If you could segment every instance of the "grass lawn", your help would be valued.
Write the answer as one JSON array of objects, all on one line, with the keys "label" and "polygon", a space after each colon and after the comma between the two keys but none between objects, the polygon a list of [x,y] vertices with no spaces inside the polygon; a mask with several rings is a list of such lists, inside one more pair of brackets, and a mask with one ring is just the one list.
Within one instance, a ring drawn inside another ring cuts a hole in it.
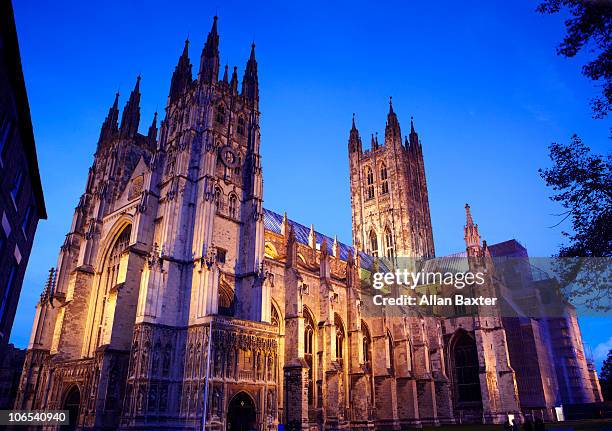
[{"label": "grass lawn", "polygon": [[[594,420],[568,421],[560,423],[546,423],[546,431],[612,431],[612,419],[607,419],[605,420]],[[425,431],[503,431],[503,425],[451,425],[453,426],[433,427],[429,427],[422,429]]]}]

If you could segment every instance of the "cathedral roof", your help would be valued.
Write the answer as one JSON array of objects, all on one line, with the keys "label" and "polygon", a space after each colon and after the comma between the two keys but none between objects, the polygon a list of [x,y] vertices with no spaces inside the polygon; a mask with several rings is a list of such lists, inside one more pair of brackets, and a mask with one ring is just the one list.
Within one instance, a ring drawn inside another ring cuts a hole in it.
[{"label": "cathedral roof", "polygon": [[[265,229],[281,235],[281,227],[283,220],[283,215],[264,208],[264,223]],[[299,243],[308,245],[308,240],[310,228],[305,226],[288,218],[289,225],[293,227],[296,239]],[[327,245],[328,252],[331,256],[333,253],[333,248],[334,238],[325,235],[319,232],[315,231],[316,242],[318,246],[322,245],[324,238]],[[338,240],[339,250],[339,259],[347,261],[349,253],[355,254],[354,248],[339,241]],[[360,252],[359,255],[362,268],[368,270],[372,269],[374,261],[371,255]]]}]

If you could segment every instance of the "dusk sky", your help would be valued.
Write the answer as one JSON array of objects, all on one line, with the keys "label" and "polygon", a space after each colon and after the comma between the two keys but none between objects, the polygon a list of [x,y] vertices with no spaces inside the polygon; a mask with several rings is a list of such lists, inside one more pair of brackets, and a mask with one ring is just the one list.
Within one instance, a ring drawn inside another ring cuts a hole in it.
[{"label": "dusk sky", "polygon": [[[35,307],[50,267],[55,266],[59,249],[70,226],[74,209],[83,190],[102,122],[119,88],[122,108],[138,74],[142,74],[141,131],[146,133],[156,109],[163,115],[172,74],[186,37],[190,38],[190,55],[195,76],[203,43],[216,12],[219,16],[221,62],[238,67],[241,78],[253,39],[259,66],[261,124],[265,206],[278,212],[287,211],[289,217],[350,244],[351,236],[347,141],[353,112],[366,148],[373,132],[383,136],[390,95],[405,135],[412,115],[423,146],[436,251],[439,256],[463,250],[464,203],[469,202],[483,238],[492,243],[515,238],[527,247],[531,256],[549,256],[557,251],[568,222],[554,229],[560,208],[548,199],[550,193],[536,171],[549,165],[547,146],[552,142],[568,142],[575,132],[597,152],[609,152],[610,120],[592,120],[589,101],[600,90],[579,72],[585,56],[569,59],[556,56],[556,47],[564,35],[563,15],[544,16],[535,12],[538,1],[395,2],[351,1],[317,2],[171,2],[156,1],[56,2],[44,0],[14,0],[15,15],[49,220],[39,223],[11,339],[19,348],[27,345]],[[598,366],[612,344],[612,318],[582,318],[583,341],[594,351]]]}]

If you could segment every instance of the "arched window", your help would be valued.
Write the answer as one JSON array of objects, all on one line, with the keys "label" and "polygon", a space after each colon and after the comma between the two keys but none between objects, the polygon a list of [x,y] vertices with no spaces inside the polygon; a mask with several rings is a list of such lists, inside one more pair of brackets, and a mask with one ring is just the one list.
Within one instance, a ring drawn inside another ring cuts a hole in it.
[{"label": "arched window", "polygon": [[92,326],[91,340],[90,347],[93,352],[100,346],[110,342],[110,334],[111,328],[107,326],[112,324],[113,319],[108,317],[113,315],[116,302],[116,287],[119,283],[123,283],[125,278],[125,269],[121,270],[122,266],[121,261],[127,258],[124,252],[128,249],[131,233],[131,225],[126,225],[116,238],[104,261],[104,263],[100,277],[99,292],[97,299],[96,315],[93,321],[95,326]]},{"label": "arched window", "polygon": [[386,255],[389,260],[393,261],[394,259],[394,253],[393,236],[391,231],[388,226],[385,229],[385,239]]},{"label": "arched window", "polygon": [[345,335],[343,325],[337,314],[335,317],[336,335],[336,358],[341,365],[343,364],[344,352],[344,345]]},{"label": "arched window", "polygon": [[245,122],[244,117],[240,116],[238,119],[237,124],[237,133],[242,136],[246,135],[245,134]]},{"label": "arched window", "polygon": [[362,321],[362,326],[363,340],[362,342],[364,363],[369,370],[371,363],[371,359],[372,355],[371,350],[371,339],[369,331],[367,327]]},{"label": "arched window", "polygon": [[315,325],[309,312],[304,308],[303,316],[304,314],[304,357],[309,367],[308,374],[308,403],[311,407],[315,405],[314,388],[314,345]]},{"label": "arched window", "polygon": [[237,197],[233,193],[230,195],[229,202],[229,216],[232,218],[236,218],[237,212]]},{"label": "arched window", "polygon": [[371,230],[369,235],[370,249],[370,254],[375,257],[379,256],[378,255],[378,244],[376,232],[373,230]]},{"label": "arched window", "polygon": [[367,199],[369,200],[374,198],[374,177],[372,169],[369,167],[367,167],[366,170],[367,192],[366,190]]},{"label": "arched window", "polygon": [[226,114],[225,107],[221,104],[217,106],[216,113],[216,121],[221,124],[224,124],[225,122],[225,118]]},{"label": "arched window", "polygon": [[478,355],[475,340],[466,331],[460,330],[455,336],[451,351],[453,362],[453,375],[456,392],[456,402],[460,405],[464,404],[481,403],[482,399],[480,387]]},{"label": "arched window", "polygon": [[217,209],[218,210],[220,210],[221,202],[222,191],[221,190],[219,187],[215,187],[214,196],[214,202]]},{"label": "arched window", "polygon": [[380,176],[382,184],[381,185],[381,194],[388,194],[389,190],[388,179],[387,166],[383,163],[382,163],[380,171]]}]

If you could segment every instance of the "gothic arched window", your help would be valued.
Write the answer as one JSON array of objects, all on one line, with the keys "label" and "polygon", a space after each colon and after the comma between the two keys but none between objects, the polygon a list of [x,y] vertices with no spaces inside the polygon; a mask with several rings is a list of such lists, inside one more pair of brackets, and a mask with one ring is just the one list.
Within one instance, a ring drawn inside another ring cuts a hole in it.
[{"label": "gothic arched window", "polygon": [[313,354],[314,350],[314,341],[315,329],[314,322],[309,312],[304,308],[303,316],[304,314],[304,357],[309,367],[308,372],[308,403],[311,407],[315,405],[314,388],[314,358]]},{"label": "gothic arched window", "polygon": [[372,169],[369,167],[367,167],[366,170],[367,192],[366,190],[367,199],[373,199],[375,194],[374,189],[374,177]]},{"label": "gothic arched window", "polygon": [[381,185],[381,192],[382,194],[386,194],[389,192],[388,177],[387,169],[386,164],[382,163],[380,171],[380,176],[382,184]]},{"label": "gothic arched window", "polygon": [[335,319],[336,333],[336,357],[340,364],[342,365],[344,354],[344,343],[345,337],[343,325],[338,316],[336,315]]},{"label": "gothic arched window", "polygon": [[222,191],[221,190],[219,187],[215,187],[214,196],[214,202],[216,206],[218,211],[220,210],[221,202]]},{"label": "gothic arched window", "polygon": [[224,124],[225,122],[225,118],[226,114],[225,107],[221,104],[217,106],[216,111],[216,121],[219,123]]},{"label": "gothic arched window", "polygon": [[237,212],[237,199],[236,195],[232,193],[230,196],[229,201],[229,216],[232,218],[236,218]]},{"label": "gothic arched window", "polygon": [[371,356],[371,340],[369,332],[367,327],[362,321],[362,327],[363,339],[362,343],[363,349],[363,356],[366,367],[370,368]]},{"label": "gothic arched window", "polygon": [[393,260],[394,258],[394,253],[393,236],[391,231],[388,226],[385,229],[385,239],[386,255],[389,260]]},{"label": "gothic arched window", "polygon": [[113,315],[117,297],[116,286],[124,281],[125,277],[125,269],[121,270],[121,261],[128,258],[124,252],[128,249],[131,233],[131,225],[126,225],[116,238],[104,261],[104,265],[100,276],[99,291],[97,298],[96,314],[93,323],[91,337],[94,343],[89,345],[94,350],[100,346],[110,342],[110,336],[112,321],[113,319],[108,317]]},{"label": "gothic arched window", "polygon": [[245,122],[244,117],[240,116],[238,119],[237,124],[237,133],[242,136],[246,135],[245,134]]},{"label": "gothic arched window", "polygon": [[370,249],[370,254],[373,256],[377,257],[378,255],[378,242],[376,232],[373,230],[371,230],[369,235]]}]

